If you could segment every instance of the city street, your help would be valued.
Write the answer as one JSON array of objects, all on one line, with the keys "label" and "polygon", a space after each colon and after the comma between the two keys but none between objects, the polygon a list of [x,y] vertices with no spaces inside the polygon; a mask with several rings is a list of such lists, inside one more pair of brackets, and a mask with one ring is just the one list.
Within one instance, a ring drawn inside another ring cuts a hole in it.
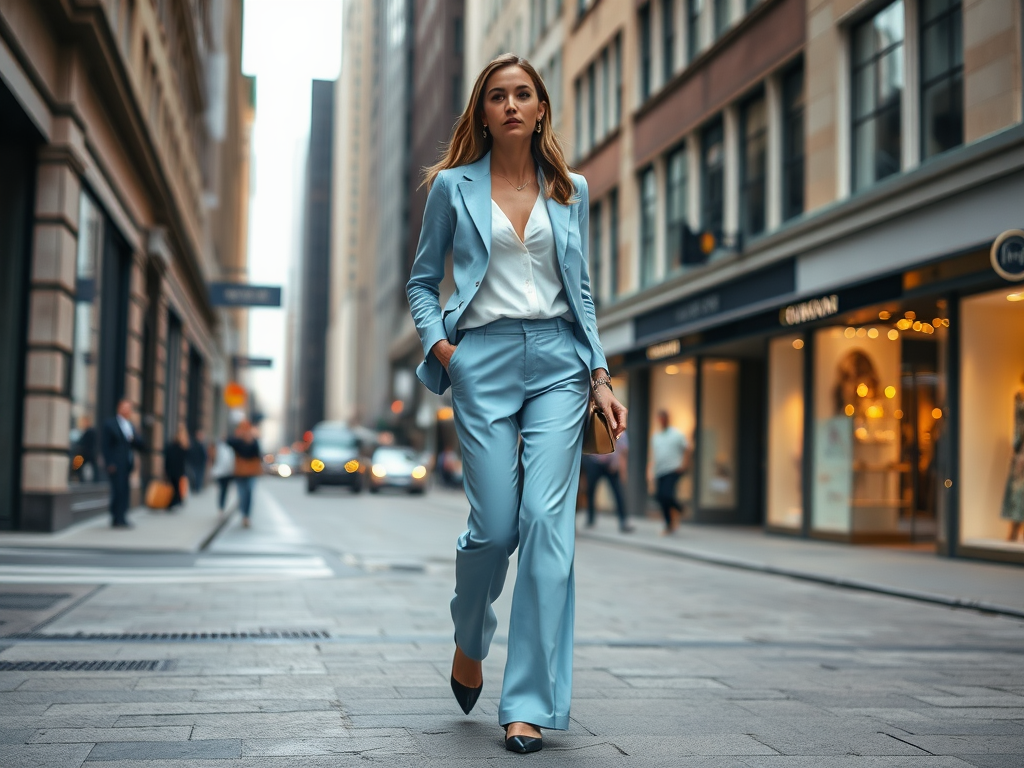
[{"label": "city street", "polygon": [[[680,559],[634,548],[630,540],[580,538],[578,545],[575,680],[571,729],[566,733],[546,732],[544,752],[528,757],[504,752],[496,720],[510,587],[498,602],[499,632],[484,669],[484,694],[471,716],[463,717],[447,685],[453,647],[448,605],[453,584],[454,540],[463,527],[467,504],[461,494],[433,491],[424,497],[324,489],[309,497],[301,480],[263,479],[258,486],[251,530],[232,519],[207,549],[196,554],[5,550],[0,605],[0,765],[12,768],[254,766],[475,766],[498,759],[561,766],[792,766],[852,768],[889,766],[1019,768],[1024,748],[1024,621]],[[74,569],[73,585],[31,575]],[[602,516],[598,529],[613,531],[613,519]]]}]

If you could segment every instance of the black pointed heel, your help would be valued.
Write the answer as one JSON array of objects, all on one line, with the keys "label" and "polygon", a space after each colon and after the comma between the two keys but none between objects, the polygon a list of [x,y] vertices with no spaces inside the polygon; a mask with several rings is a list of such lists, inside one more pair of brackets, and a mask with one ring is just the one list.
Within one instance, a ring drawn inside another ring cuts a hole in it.
[{"label": "black pointed heel", "polygon": [[475,688],[468,687],[460,683],[451,675],[451,687],[456,699],[464,713],[468,715],[475,705],[482,691],[482,685]]},{"label": "black pointed heel", "polygon": [[542,750],[543,739],[539,737],[533,737],[522,735],[518,735],[505,738],[505,747],[507,751],[523,754],[538,752]]}]

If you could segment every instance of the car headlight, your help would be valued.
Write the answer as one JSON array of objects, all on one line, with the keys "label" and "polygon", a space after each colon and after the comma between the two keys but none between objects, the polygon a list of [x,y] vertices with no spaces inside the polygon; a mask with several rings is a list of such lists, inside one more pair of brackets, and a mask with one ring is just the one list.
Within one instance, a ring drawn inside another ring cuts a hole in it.
[{"label": "car headlight", "polygon": [[285,478],[289,477],[292,473],[290,466],[284,464],[280,464],[278,468],[278,473],[280,477]]},{"label": "car headlight", "polygon": [[313,471],[318,473],[323,471],[325,467],[324,462],[318,459],[312,459],[310,466]]},{"label": "car headlight", "polygon": [[386,477],[387,473],[385,467],[382,465],[373,465],[372,470],[371,469],[373,475],[378,478],[382,478]]},{"label": "car headlight", "polygon": [[359,462],[355,460],[351,460],[345,464],[345,468],[346,472],[350,473],[354,473],[358,471],[360,467]]},{"label": "car headlight", "polygon": [[426,477],[427,471],[424,466],[418,466],[413,469],[411,474],[414,479],[420,480]]}]

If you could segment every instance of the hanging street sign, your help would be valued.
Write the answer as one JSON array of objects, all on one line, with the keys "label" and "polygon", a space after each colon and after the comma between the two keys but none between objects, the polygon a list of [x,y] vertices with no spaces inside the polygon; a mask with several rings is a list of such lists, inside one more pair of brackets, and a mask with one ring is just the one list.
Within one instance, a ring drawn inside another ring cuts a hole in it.
[{"label": "hanging street sign", "polygon": [[1024,230],[1007,230],[999,235],[993,243],[990,255],[993,268],[1004,279],[1015,282],[1024,281]]},{"label": "hanging street sign", "polygon": [[239,283],[218,283],[209,283],[209,291],[211,302],[214,306],[223,307],[281,307],[282,290],[280,286],[262,286]]}]

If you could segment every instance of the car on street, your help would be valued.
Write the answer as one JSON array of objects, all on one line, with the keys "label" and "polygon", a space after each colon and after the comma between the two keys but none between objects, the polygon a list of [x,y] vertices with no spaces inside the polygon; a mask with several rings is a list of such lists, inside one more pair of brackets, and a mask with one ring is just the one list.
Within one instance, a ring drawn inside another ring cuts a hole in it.
[{"label": "car on street", "polygon": [[362,453],[360,441],[356,433],[342,423],[330,422],[322,422],[313,428],[311,441],[306,452],[303,467],[306,478],[308,493],[314,493],[321,485],[339,485],[348,486],[353,493],[362,492],[365,482],[367,463]]},{"label": "car on street", "polygon": [[288,478],[301,472],[302,466],[302,456],[288,449],[282,449],[272,456],[272,460],[265,463],[265,470],[267,474],[284,478]]},{"label": "car on street", "polygon": [[381,446],[374,451],[368,477],[370,492],[375,493],[384,488],[398,488],[416,494],[424,493],[427,486],[429,472],[420,455],[412,448],[395,446]]}]

